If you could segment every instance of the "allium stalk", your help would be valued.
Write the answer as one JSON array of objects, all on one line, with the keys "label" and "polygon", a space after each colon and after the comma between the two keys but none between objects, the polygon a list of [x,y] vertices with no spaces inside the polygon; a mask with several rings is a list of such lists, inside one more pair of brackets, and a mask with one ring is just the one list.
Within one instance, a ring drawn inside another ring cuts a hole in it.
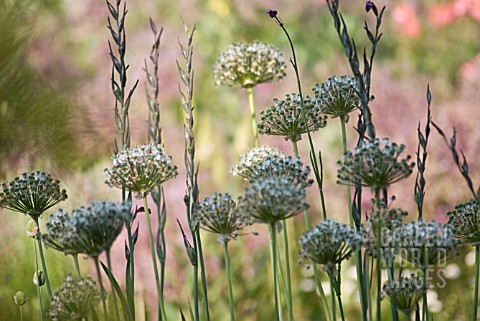
[{"label": "allium stalk", "polygon": [[14,296],[14,300],[15,304],[19,306],[20,320],[23,321],[23,312],[22,308],[25,303],[26,303],[28,299],[24,292],[18,290]]}]

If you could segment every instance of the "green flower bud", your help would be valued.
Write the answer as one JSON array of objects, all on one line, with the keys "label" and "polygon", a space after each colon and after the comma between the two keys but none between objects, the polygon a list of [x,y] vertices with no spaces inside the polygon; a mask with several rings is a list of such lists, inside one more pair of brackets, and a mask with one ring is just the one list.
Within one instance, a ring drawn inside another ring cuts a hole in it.
[{"label": "green flower bud", "polygon": [[14,300],[16,305],[22,306],[26,303],[28,299],[24,292],[20,291],[18,291],[14,296]]}]

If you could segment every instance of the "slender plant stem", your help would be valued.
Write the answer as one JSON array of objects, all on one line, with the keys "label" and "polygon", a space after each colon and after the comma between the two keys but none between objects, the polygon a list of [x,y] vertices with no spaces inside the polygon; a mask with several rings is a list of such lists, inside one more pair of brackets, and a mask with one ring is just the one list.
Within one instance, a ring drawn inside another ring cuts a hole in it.
[{"label": "slender plant stem", "polygon": [[[377,321],[382,321],[381,304],[381,281],[382,277],[381,272],[381,232],[382,228],[381,219],[379,219],[377,223],[376,234],[376,255],[377,289],[377,298],[376,296],[377,304]],[[379,191],[378,188],[375,192],[375,197],[377,204],[379,200]]]},{"label": "slender plant stem", "polygon": [[[43,321],[43,311],[42,294],[40,285],[37,281],[37,292],[39,301],[40,315],[40,320]],[[35,238],[33,241],[34,248],[35,266],[36,271],[38,271],[38,264],[37,245]]]},{"label": "slender plant stem", "polygon": [[228,293],[229,303],[230,313],[230,317],[231,321],[234,321],[235,319],[234,304],[231,277],[230,260],[228,248],[228,241],[224,240],[223,244],[225,259],[225,264],[227,277]]},{"label": "slender plant stem", "polygon": [[425,252],[423,253],[424,257],[422,269],[423,289],[423,305],[422,316],[422,320],[427,321],[429,320],[428,302],[427,293],[427,267],[428,259],[426,253]]},{"label": "slender plant stem", "polygon": [[159,309],[162,317],[162,321],[166,321],[166,314],[165,314],[163,298],[160,288],[159,274],[158,270],[157,261],[155,253],[155,246],[153,238],[151,225],[148,204],[147,198],[146,194],[143,198],[144,210],[146,217],[147,228],[152,260],[155,278],[157,292]]},{"label": "slender plant stem", "polygon": [[74,254],[73,256],[72,254],[73,259],[76,272],[79,278],[81,279],[82,277],[80,270],[78,258],[78,254]]},{"label": "slender plant stem", "polygon": [[205,320],[209,321],[210,320],[208,303],[208,296],[207,287],[206,272],[203,254],[201,237],[200,236],[200,232],[197,228],[197,230],[195,233],[197,240],[196,248],[198,249],[198,256],[200,264],[200,274],[202,282],[202,290],[204,298],[203,302],[204,310],[204,314]]},{"label": "slender plant stem", "polygon": [[277,282],[277,254],[275,223],[271,223],[269,227],[271,243],[272,263],[273,280],[274,296],[274,303],[275,309],[274,313],[275,317],[274,319],[275,321],[279,321],[279,308]]},{"label": "slender plant stem", "polygon": [[[111,284],[113,301],[114,305],[115,313],[116,320],[119,321],[120,319],[120,315],[119,313],[117,300],[115,290],[113,290],[113,284]],[[110,250],[109,248],[106,252],[107,262],[108,268],[113,274],[112,268],[110,252]]]},{"label": "slender plant stem", "polygon": [[253,89],[252,87],[248,87],[247,89],[249,101],[250,110],[250,114],[252,126],[252,130],[253,134],[255,147],[259,147],[258,131],[256,123],[256,117],[254,99],[253,93]]},{"label": "slender plant stem", "polygon": [[335,301],[336,295],[336,293],[333,282],[331,279],[330,284],[331,298],[332,310],[333,320],[336,320],[336,299]]},{"label": "slender plant stem", "polygon": [[480,258],[480,245],[477,244],[475,247],[475,276],[474,295],[473,314],[472,321],[477,321],[478,302],[479,286]]},{"label": "slender plant stem", "polygon": [[283,225],[284,247],[285,257],[286,267],[287,289],[287,306],[289,314],[289,320],[294,321],[293,305],[292,292],[291,278],[290,267],[289,244],[288,239],[288,235],[287,224],[286,220],[283,220]]},{"label": "slender plant stem", "polygon": [[[43,252],[43,247],[42,243],[38,237],[37,239],[38,246],[42,267],[43,271],[45,275],[45,283],[47,288],[47,292],[50,302],[52,298],[52,293],[49,279],[45,260]],[[38,228],[38,236],[40,233],[40,226],[37,218],[36,220],[35,218],[35,222]]]},{"label": "slender plant stem", "polygon": [[105,289],[103,285],[99,261],[98,257],[93,257],[95,264],[97,274],[97,278],[100,285],[101,295],[102,299],[102,303],[104,314],[104,319],[107,320],[108,320],[108,316],[106,304],[106,293]]},{"label": "slender plant stem", "polygon": [[19,306],[20,314],[20,320],[23,321],[23,317],[22,306]]},{"label": "slender plant stem", "polygon": [[367,293],[366,291],[367,296],[366,301],[367,299],[368,309],[368,320],[373,321],[373,317],[372,312],[373,308],[372,307],[371,286],[370,287],[371,281],[368,256],[366,254],[364,261],[364,271],[365,281],[364,283],[366,287],[368,285]]}]

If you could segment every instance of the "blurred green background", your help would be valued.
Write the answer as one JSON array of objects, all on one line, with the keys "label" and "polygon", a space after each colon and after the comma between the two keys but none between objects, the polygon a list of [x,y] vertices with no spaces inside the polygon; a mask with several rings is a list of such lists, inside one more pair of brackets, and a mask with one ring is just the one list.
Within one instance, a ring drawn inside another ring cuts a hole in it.
[{"label": "blurred green background", "polygon": [[[243,189],[241,179],[231,177],[229,170],[252,144],[246,91],[239,89],[214,87],[211,68],[217,57],[233,42],[259,40],[273,44],[290,57],[288,44],[281,30],[264,12],[270,8],[278,10],[295,43],[305,93],[331,75],[348,73],[349,69],[324,1],[317,0],[287,1],[264,0],[240,1],[221,0],[173,1],[130,0],[127,4],[127,54],[129,86],[140,80],[131,108],[132,145],[145,143],[147,135],[144,64],[153,41],[148,22],[149,16],[164,29],[160,51],[160,98],[165,146],[181,170],[179,177],[165,185],[169,218],[168,229],[167,308],[172,320],[178,319],[178,306],[186,310],[191,299],[191,272],[174,218],[184,219],[183,131],[175,60],[180,58],[177,40],[185,42],[180,17],[190,26],[196,25],[194,51],[197,161],[201,163],[199,180],[202,198],[216,191],[239,195]],[[69,199],[60,206],[69,210],[96,199],[119,199],[119,193],[104,186],[103,168],[108,167],[116,131],[113,118],[113,98],[110,91],[110,63],[107,44],[109,33],[106,27],[107,10],[104,0],[0,0],[0,177],[2,181],[10,180],[22,172],[40,169],[52,173],[68,191]],[[480,0],[396,0],[375,2],[378,7],[387,6],[382,29],[384,33],[374,67],[372,91],[376,98],[372,104],[373,117],[379,137],[389,136],[392,141],[405,144],[412,157],[416,151],[418,122],[424,125],[426,114],[426,87],[429,82],[433,97],[433,119],[449,133],[454,125],[459,130],[458,144],[468,158],[474,180],[479,183],[480,132],[478,128],[480,89]],[[34,272],[32,244],[23,231],[27,218],[19,214],[0,210],[0,320],[18,320],[18,311],[13,302],[13,293],[22,289],[31,300],[24,307],[25,320],[38,320],[36,290],[31,280]],[[253,228],[261,235],[242,237],[231,245],[237,315],[243,320],[262,320],[272,318],[266,231],[262,226]],[[470,197],[466,186],[455,169],[447,148],[436,133],[432,133],[427,164],[426,211],[428,218],[445,222],[447,211]],[[473,287],[471,253],[466,252],[449,264],[446,288],[432,290],[430,302],[438,320],[466,320],[470,291]],[[314,135],[315,144],[322,152],[325,169],[325,190],[329,215],[346,223],[347,215],[342,186],[336,186],[336,162],[341,156],[340,123],[335,119],[321,132]],[[228,311],[222,251],[214,236],[205,235],[212,319],[221,321]],[[295,307],[297,320],[321,320],[320,301],[315,292],[311,272],[295,264]],[[137,261],[139,306],[153,300],[155,290],[149,281],[152,277],[146,235],[141,229]],[[341,1],[341,10],[359,49],[365,45],[363,22],[372,18],[364,12],[364,1]],[[280,98],[297,88],[291,67],[282,82],[260,85],[255,90],[257,111],[269,107],[274,97]],[[71,259],[47,249],[47,255],[53,287],[58,288],[67,272],[72,270]],[[394,206],[409,210],[411,219],[417,217],[412,195],[414,181],[412,177],[394,187],[390,193],[397,196]],[[358,308],[353,271],[345,267],[344,293],[350,320],[357,320]],[[124,266],[122,234],[114,249],[117,274],[121,280]],[[279,147],[292,154],[289,143],[278,137],[261,137],[261,143]],[[312,189],[309,201],[314,223],[320,219],[318,194]],[[350,147],[355,145],[354,120],[348,124]],[[305,141],[300,141],[300,152],[308,161],[308,147]],[[303,229],[302,219],[297,219],[294,228],[298,235]],[[92,263],[83,259],[82,267],[91,274]]]}]

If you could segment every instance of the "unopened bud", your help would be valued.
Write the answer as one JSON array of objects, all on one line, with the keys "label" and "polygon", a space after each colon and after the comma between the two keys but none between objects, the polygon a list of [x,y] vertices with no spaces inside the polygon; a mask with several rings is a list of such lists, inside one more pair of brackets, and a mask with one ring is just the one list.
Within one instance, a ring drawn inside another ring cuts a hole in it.
[{"label": "unopened bud", "polygon": [[27,298],[24,292],[20,291],[18,291],[14,296],[14,300],[16,305],[22,306],[27,302]]},{"label": "unopened bud", "polygon": [[32,219],[28,221],[25,227],[25,232],[28,237],[34,237],[37,235],[38,231],[38,226],[36,222]]},{"label": "unopened bud", "polygon": [[43,286],[45,283],[45,275],[43,271],[39,270],[40,271],[35,272],[33,278],[33,283],[38,286]]}]

